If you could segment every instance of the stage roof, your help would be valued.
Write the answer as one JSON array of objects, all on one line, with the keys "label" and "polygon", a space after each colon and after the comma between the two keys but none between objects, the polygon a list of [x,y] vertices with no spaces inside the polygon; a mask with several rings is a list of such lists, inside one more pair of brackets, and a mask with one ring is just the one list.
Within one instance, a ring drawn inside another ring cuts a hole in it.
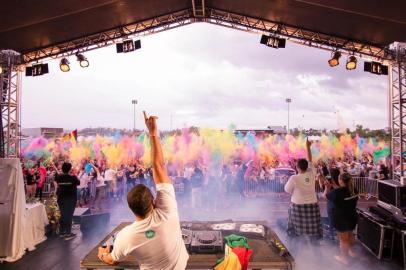
[{"label": "stage roof", "polygon": [[[51,0],[10,0],[1,2],[0,31],[0,49],[12,49],[21,53],[27,53],[98,33],[111,29],[178,11],[192,8],[192,0],[63,0],[59,1]],[[204,0],[206,7],[278,23],[336,37],[347,39],[369,45],[381,47],[388,45],[395,41],[406,42],[406,0],[393,0],[389,1],[375,0],[364,1],[358,0],[248,0]]]}]

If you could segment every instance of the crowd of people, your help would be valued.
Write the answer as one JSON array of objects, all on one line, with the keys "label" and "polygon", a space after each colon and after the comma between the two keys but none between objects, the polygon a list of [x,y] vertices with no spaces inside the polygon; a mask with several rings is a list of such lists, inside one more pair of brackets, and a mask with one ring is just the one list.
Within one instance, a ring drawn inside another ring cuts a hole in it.
[{"label": "crowd of people", "polygon": [[[377,160],[372,154],[365,153],[357,157],[350,152],[346,153],[341,157],[324,158],[313,162],[311,149],[312,141],[306,140],[305,146],[307,158],[293,158],[281,161],[274,159],[266,162],[255,157],[249,160],[233,159],[229,162],[214,162],[207,166],[197,160],[193,162],[185,162],[183,167],[162,159],[159,167],[165,167],[165,175],[173,185],[179,203],[201,210],[215,211],[218,207],[228,207],[230,203],[227,198],[234,196],[243,199],[251,194],[247,187],[255,183],[259,187],[275,181],[282,191],[291,194],[291,205],[289,212],[288,233],[292,236],[310,236],[313,240],[323,236],[319,204],[319,199],[322,195],[327,201],[327,210],[330,227],[335,229],[339,238],[341,254],[335,258],[343,263],[348,265],[348,257],[356,256],[353,248],[354,242],[353,231],[357,221],[356,208],[358,193],[353,181],[354,177],[365,177],[371,179],[381,180],[390,178],[389,169],[384,159]],[[26,186],[26,194],[28,199],[36,196],[42,199],[44,185],[48,184],[48,192],[57,195],[59,207],[62,213],[60,221],[60,234],[67,239],[74,237],[71,231],[72,216],[75,207],[90,207],[95,210],[101,210],[106,204],[102,202],[119,202],[130,199],[132,192],[151,192],[152,196],[157,196],[158,189],[154,168],[154,157],[149,165],[139,158],[125,163],[110,165],[108,159],[99,157],[98,159],[84,159],[79,162],[72,162],[68,160],[49,159],[45,161],[40,158],[33,166],[32,162],[24,162],[23,173]],[[135,205],[134,213],[141,213]],[[114,262],[114,254],[110,259]]]},{"label": "crowd of people", "polygon": [[[297,160],[293,159],[287,163],[283,164],[277,161],[265,164],[254,160],[243,162],[236,160],[229,164],[223,164],[214,168],[208,168],[196,162],[187,164],[182,167],[174,166],[169,161],[166,165],[169,176],[172,180],[179,196],[186,204],[196,208],[202,207],[202,200],[214,194],[227,196],[238,195],[242,199],[251,195],[252,187],[270,192],[283,192],[283,187],[290,176],[298,172]],[[103,206],[103,200],[116,201],[122,201],[129,190],[138,184],[143,184],[155,191],[152,179],[152,169],[140,160],[135,161],[129,164],[121,164],[115,168],[108,165],[105,159],[84,160],[72,168],[70,174],[76,175],[80,182],[77,194],[77,206],[89,206],[99,211]],[[349,156],[341,158],[326,160],[320,160],[314,164],[318,174],[337,182],[340,172],[349,174],[353,177],[367,177],[371,179],[389,179],[389,170],[384,161],[374,162],[372,157],[365,155],[360,158]],[[47,192],[52,193],[56,191],[56,186],[54,182],[56,175],[61,173],[63,161],[44,164],[40,159],[33,167],[29,168],[24,167],[23,171],[26,187],[27,198],[36,197],[42,200],[44,185],[48,185]]]}]

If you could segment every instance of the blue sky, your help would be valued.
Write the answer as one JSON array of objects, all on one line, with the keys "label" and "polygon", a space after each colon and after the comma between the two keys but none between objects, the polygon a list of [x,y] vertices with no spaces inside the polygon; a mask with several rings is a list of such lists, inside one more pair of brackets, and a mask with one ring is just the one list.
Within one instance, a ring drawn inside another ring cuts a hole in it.
[{"label": "blue sky", "polygon": [[286,97],[292,98],[290,117],[291,127],[335,129],[344,126],[351,129],[355,123],[372,128],[383,128],[387,126],[387,76],[377,76],[363,71],[363,61],[359,58],[357,70],[347,71],[345,67],[346,55],[342,56],[339,67],[331,68],[327,63],[331,52],[302,46],[287,41],[286,49],[272,49],[260,44],[260,35],[238,31],[202,23],[191,25],[141,38],[142,49],[128,54],[117,54],[114,46],[85,53],[91,64],[87,69],[80,68],[74,57],[70,57],[71,71],[63,74],[59,69],[59,60],[48,61],[50,73],[40,77],[24,77],[22,95],[22,127],[61,127],[69,129],[91,127],[133,128],[133,110],[132,99],[137,99],[136,114],[136,126],[143,129],[142,110],[159,115],[161,129],[169,129],[171,116],[173,127],[195,126],[221,128],[234,124],[239,128],[265,128],[270,125],[287,125],[287,112]]}]

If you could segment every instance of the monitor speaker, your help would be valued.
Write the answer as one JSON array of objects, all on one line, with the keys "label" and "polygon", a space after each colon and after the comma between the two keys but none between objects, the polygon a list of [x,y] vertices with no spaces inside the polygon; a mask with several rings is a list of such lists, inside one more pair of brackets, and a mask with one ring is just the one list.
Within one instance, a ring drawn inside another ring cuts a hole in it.
[{"label": "monitor speaker", "polygon": [[385,221],[377,216],[367,211],[358,210],[359,216],[358,220],[357,233],[357,238],[366,249],[370,251],[373,255],[379,259],[391,259],[392,255],[394,236],[394,230],[392,227],[385,225]]},{"label": "monitor speaker", "polygon": [[99,230],[100,228],[104,228],[109,225],[110,221],[110,213],[99,213],[95,214],[81,215],[80,228],[81,232],[85,234],[90,232]]}]

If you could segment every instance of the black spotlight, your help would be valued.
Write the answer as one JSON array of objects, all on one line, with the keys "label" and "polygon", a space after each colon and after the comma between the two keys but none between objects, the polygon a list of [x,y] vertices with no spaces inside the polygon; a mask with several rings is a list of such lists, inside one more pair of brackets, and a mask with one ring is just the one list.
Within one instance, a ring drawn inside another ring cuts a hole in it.
[{"label": "black spotlight", "polygon": [[85,68],[89,66],[89,62],[86,57],[82,54],[76,54],[77,60],[82,68]]},{"label": "black spotlight", "polygon": [[269,47],[276,48],[285,48],[286,44],[286,39],[270,36],[262,35],[261,38],[260,43],[265,45]]},{"label": "black spotlight", "polygon": [[346,69],[348,70],[352,70],[356,69],[357,65],[357,59],[356,57],[352,55],[353,56],[349,56],[346,63]]},{"label": "black spotlight", "polygon": [[388,75],[388,66],[381,64],[382,63],[371,61],[373,62],[364,62],[364,71],[372,73],[378,75]]},{"label": "black spotlight", "polygon": [[330,67],[334,67],[339,65],[339,59],[341,56],[341,52],[337,51],[336,51],[332,53],[332,56],[330,60],[328,60],[328,65],[329,63]]},{"label": "black spotlight", "polygon": [[69,65],[70,63],[67,58],[62,58],[59,65],[60,66],[60,70],[63,72],[67,72],[70,71],[70,67]]},{"label": "black spotlight", "polygon": [[26,76],[38,76],[43,75],[49,73],[48,64],[36,64],[29,67],[26,67]]},{"label": "black spotlight", "polygon": [[124,41],[120,43],[116,43],[116,47],[117,53],[125,53],[134,51],[141,48],[141,41],[139,40],[133,42],[133,40],[124,40]]}]

